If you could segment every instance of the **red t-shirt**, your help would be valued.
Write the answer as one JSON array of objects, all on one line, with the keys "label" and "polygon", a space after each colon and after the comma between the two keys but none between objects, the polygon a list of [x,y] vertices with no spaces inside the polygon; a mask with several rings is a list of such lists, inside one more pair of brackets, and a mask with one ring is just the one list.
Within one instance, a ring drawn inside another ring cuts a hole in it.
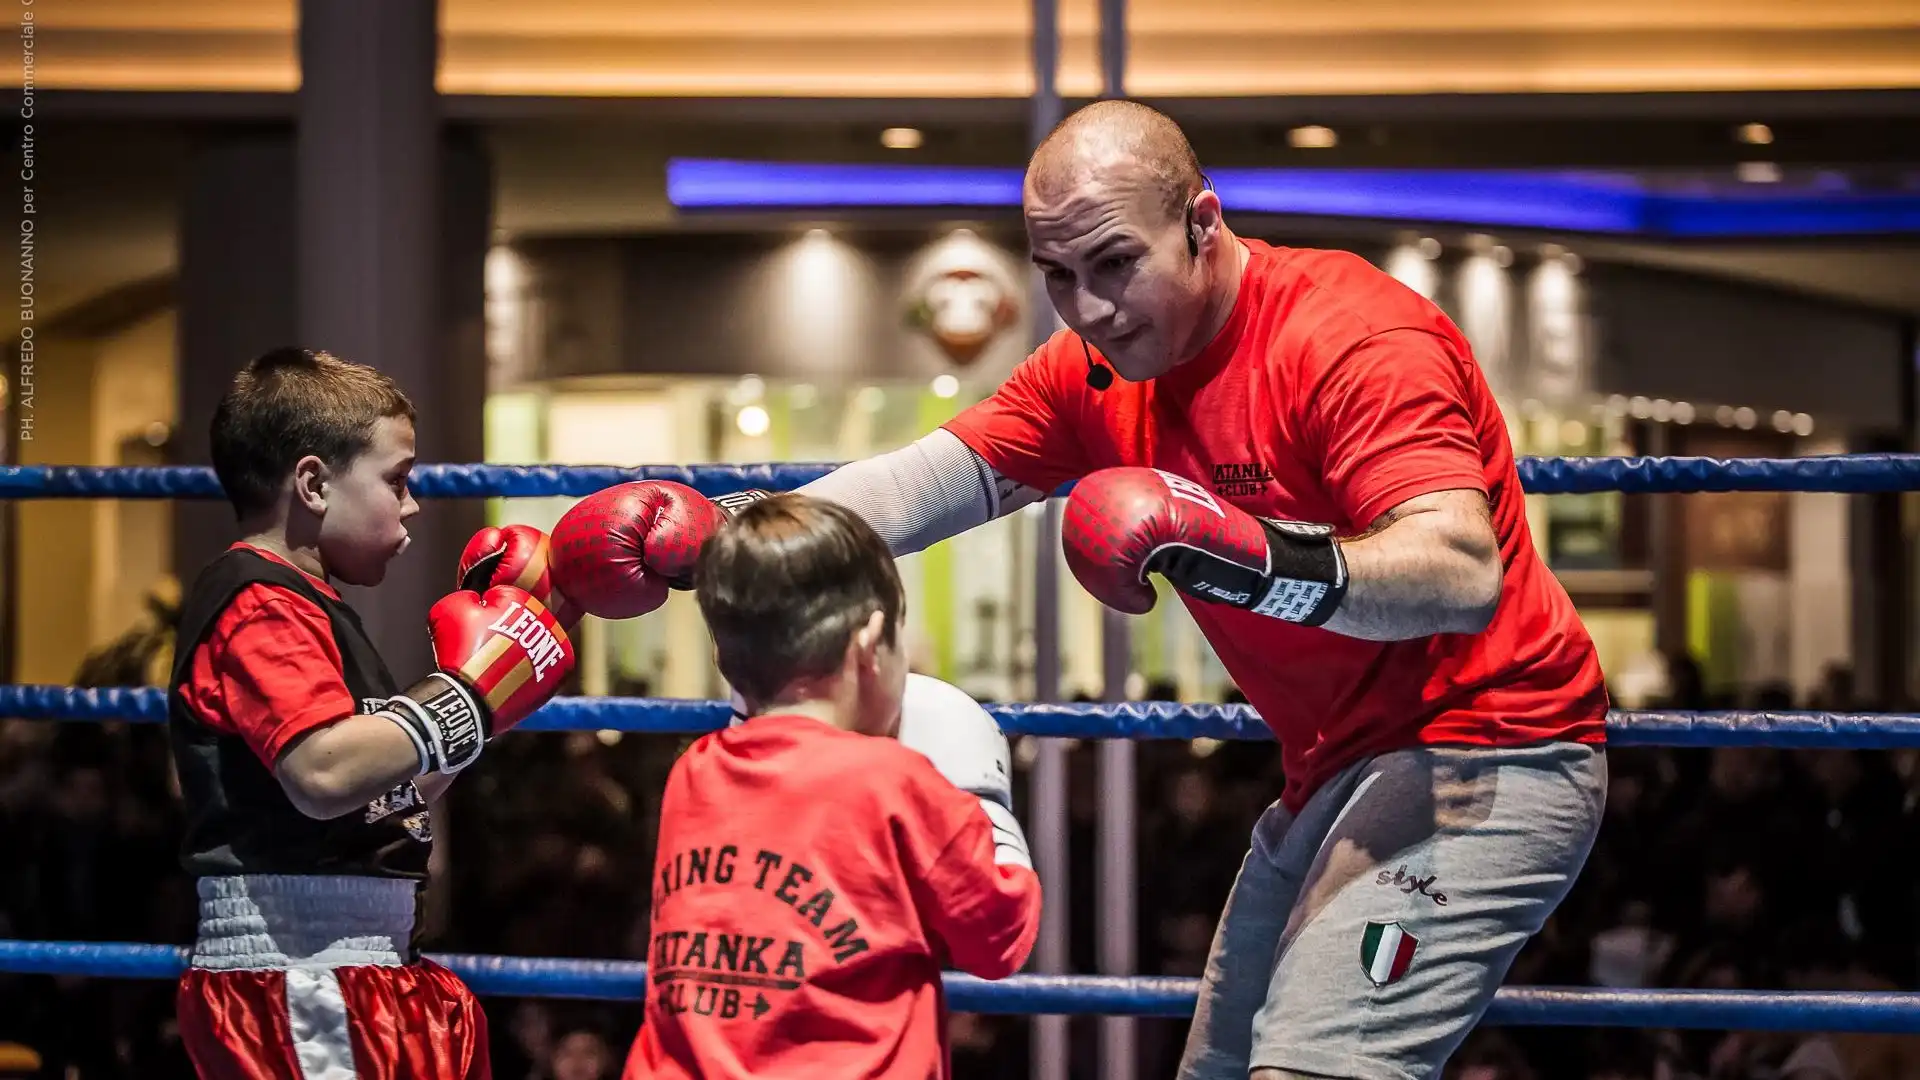
[{"label": "red t-shirt", "polygon": [[644,1023],[626,1064],[625,1078],[833,1077],[837,1080],[950,1077],[941,969],[946,963],[985,978],[1001,978],[1023,965],[1037,934],[1042,894],[1038,877],[1025,867],[995,866],[992,828],[976,797],[957,790],[921,755],[890,739],[848,733],[803,716],[766,715],[696,740],[671,771],[663,797],[652,897],[649,976]]},{"label": "red t-shirt", "polygon": [[[355,713],[355,701],[345,681],[342,658],[326,612],[301,594],[258,582],[247,586],[234,596],[192,658],[189,676],[180,689],[182,699],[198,720],[215,731],[238,735],[271,771],[281,753],[297,736]],[[234,545],[290,566],[274,553],[244,543]],[[338,596],[323,580],[313,578],[313,585],[329,598]]]},{"label": "red t-shirt", "polygon": [[945,426],[1002,474],[1042,491],[1108,466],[1150,466],[1206,484],[1223,499],[1255,515],[1333,525],[1346,534],[1359,533],[1401,501],[1444,489],[1474,489],[1488,496],[1506,575],[1498,608],[1485,631],[1392,642],[1364,641],[1182,596],[1227,671],[1276,733],[1288,779],[1283,798],[1296,811],[1324,780],[1356,761],[1390,750],[1429,744],[1511,745],[1556,740],[1603,743],[1607,698],[1594,647],[1566,593],[1534,550],[1506,424],[1463,335],[1434,305],[1354,254],[1243,242],[1251,253],[1233,312],[1217,338],[1196,358],[1144,384],[1119,381],[1103,393],[1088,386],[1080,338],[1062,330],[1019,366],[997,392]]}]

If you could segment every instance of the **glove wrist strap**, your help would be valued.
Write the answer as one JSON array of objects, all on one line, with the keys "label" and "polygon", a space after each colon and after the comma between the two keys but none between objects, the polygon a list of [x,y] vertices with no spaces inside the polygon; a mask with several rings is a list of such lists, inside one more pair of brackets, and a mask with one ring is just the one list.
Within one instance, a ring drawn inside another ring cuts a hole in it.
[{"label": "glove wrist strap", "polygon": [[750,489],[717,496],[711,501],[730,518],[735,516],[749,505],[772,497],[773,493],[760,489]]},{"label": "glove wrist strap", "polygon": [[1268,539],[1269,573],[1262,589],[1256,591],[1249,608],[1256,613],[1307,626],[1320,626],[1329,620],[1341,603],[1349,586],[1344,554],[1330,526],[1261,518]]},{"label": "glove wrist strap", "polygon": [[484,705],[466,684],[445,672],[433,672],[405,692],[388,699],[381,714],[394,721],[411,738],[420,756],[420,773],[435,772],[452,776],[473,763],[479,756],[486,742],[487,712]]},{"label": "glove wrist strap", "polygon": [[1317,627],[1325,623],[1339,606],[1347,590],[1347,570],[1342,552],[1330,526],[1259,518],[1267,543],[1265,566],[1233,560],[1205,548],[1182,544],[1166,544],[1148,559],[1143,570],[1161,573],[1176,587],[1203,600],[1228,605],[1297,624]]},{"label": "glove wrist strap", "polygon": [[993,798],[979,796],[980,802],[992,826],[994,841],[994,857],[996,865],[1014,865],[1033,870],[1028,841],[1018,820],[1012,810]]}]

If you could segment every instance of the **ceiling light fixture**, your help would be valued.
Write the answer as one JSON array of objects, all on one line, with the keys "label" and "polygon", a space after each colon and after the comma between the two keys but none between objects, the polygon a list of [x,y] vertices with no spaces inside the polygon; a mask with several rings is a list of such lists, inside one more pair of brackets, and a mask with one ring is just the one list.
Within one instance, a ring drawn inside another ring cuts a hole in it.
[{"label": "ceiling light fixture", "polygon": [[1289,144],[1295,149],[1321,149],[1337,147],[1339,140],[1338,133],[1329,127],[1318,125],[1307,125],[1290,129],[1288,136]]}]

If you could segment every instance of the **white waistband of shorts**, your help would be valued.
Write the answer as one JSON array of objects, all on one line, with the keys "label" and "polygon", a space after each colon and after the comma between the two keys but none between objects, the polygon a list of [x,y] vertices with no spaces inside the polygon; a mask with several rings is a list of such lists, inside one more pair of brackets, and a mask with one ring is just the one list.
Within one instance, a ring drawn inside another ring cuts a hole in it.
[{"label": "white waistband of shorts", "polygon": [[408,963],[416,903],[416,881],[358,876],[245,875],[201,878],[198,882],[199,928],[191,966],[215,970],[275,970],[400,965]]}]

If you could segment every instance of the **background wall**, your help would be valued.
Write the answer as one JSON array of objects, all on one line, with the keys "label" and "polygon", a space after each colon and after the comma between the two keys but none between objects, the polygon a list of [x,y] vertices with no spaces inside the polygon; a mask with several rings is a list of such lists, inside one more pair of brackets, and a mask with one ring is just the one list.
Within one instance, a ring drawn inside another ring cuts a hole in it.
[{"label": "background wall", "polygon": [[[93,387],[92,462],[113,465],[165,465],[165,448],[175,422],[176,320],[172,310],[158,312],[103,341],[97,357]],[[102,645],[135,626],[144,617],[146,596],[156,588],[173,589],[170,501],[152,499],[92,500],[96,561],[92,578],[91,628],[87,641],[90,648]]]},{"label": "background wall", "polygon": [[[15,611],[14,679],[22,683],[70,684],[87,653],[139,625],[149,591],[170,588],[172,502],[152,499],[36,499],[16,501]],[[35,366],[35,438],[18,446],[21,464],[151,465],[164,463],[164,445],[173,425],[174,316],[166,309],[87,337],[42,338]]]},{"label": "background wall", "polygon": [[1602,265],[1587,270],[1596,337],[1597,384],[1602,391],[1753,407],[1765,414],[1778,409],[1808,412],[1822,421],[1853,429],[1898,431],[1901,425],[1903,344],[1899,318],[1771,291],[1657,271]]},{"label": "background wall", "polygon": [[[994,229],[796,231],[788,236],[709,233],[610,240],[548,240],[515,245],[524,313],[517,318],[520,346],[503,373],[519,380],[618,373],[741,375],[754,373],[821,380],[955,375],[968,385],[993,386],[1024,355],[1030,334],[1023,242]],[[1390,249],[1367,244],[1356,249],[1446,310],[1472,339],[1479,361],[1502,400],[1571,404],[1613,393],[1755,408],[1763,428],[1774,410],[1810,413],[1824,429],[1897,430],[1900,422],[1901,317],[1763,288],[1635,267],[1583,263],[1567,254],[1509,248],[1479,236],[1471,244],[1443,250],[1430,239]],[[955,364],[906,316],[929,278],[959,265],[986,268],[1016,310],[1014,319],[972,364]],[[1251,233],[1286,242],[1264,222],[1252,222]]]},{"label": "background wall", "polygon": [[[94,500],[33,499],[16,502],[14,681],[21,683],[70,684],[93,633],[89,599],[97,556],[93,541],[98,506]],[[101,344],[96,340],[37,335],[33,440],[18,443],[18,460],[22,465],[96,464],[92,392]]]},{"label": "background wall", "polygon": [[[1025,355],[1030,337],[1025,257],[1004,239],[983,230],[962,229],[835,234],[822,230],[797,231],[789,236],[729,234],[678,235],[613,241],[551,241],[517,245],[527,268],[528,323],[538,326],[539,355],[522,362],[519,370],[534,378],[616,373],[735,375],[774,373],[823,381],[868,378],[931,378],[943,373],[993,386]],[[979,271],[1003,293],[1012,315],[982,353],[968,364],[956,363],[908,320],[923,287],[948,270]]]}]

